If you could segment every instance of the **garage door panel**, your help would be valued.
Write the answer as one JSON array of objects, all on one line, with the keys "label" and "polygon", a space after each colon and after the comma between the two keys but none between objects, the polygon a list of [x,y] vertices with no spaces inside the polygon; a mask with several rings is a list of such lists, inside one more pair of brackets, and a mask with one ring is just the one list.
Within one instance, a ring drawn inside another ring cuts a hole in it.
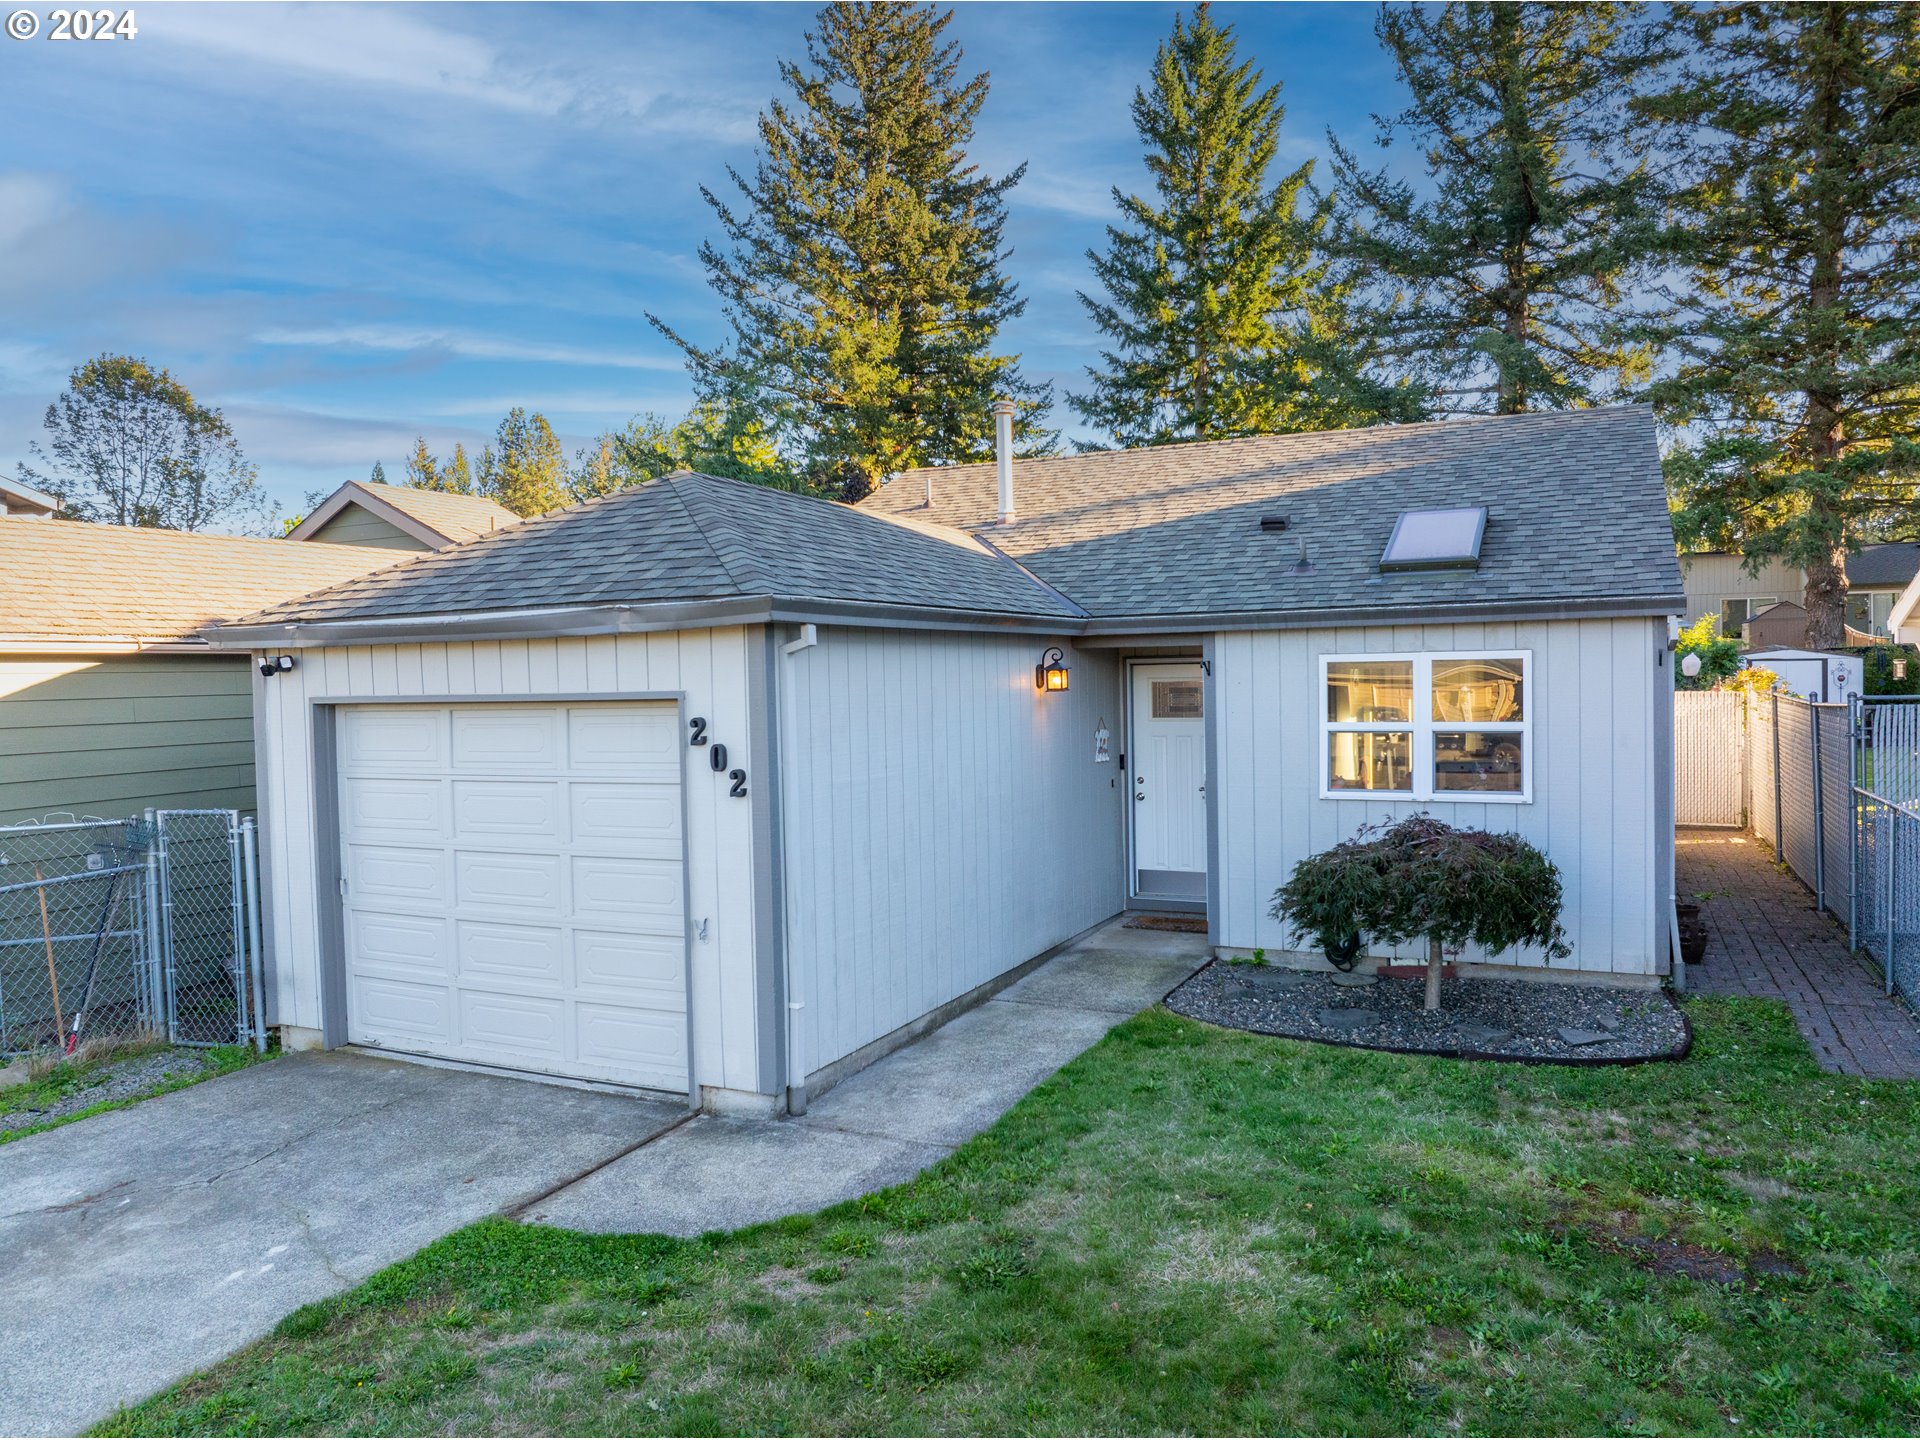
[{"label": "garage door panel", "polygon": [[684,1014],[685,968],[684,935],[654,936],[623,932],[574,930],[572,937],[575,983],[583,994],[591,991],[607,999],[646,997],[648,1003]]},{"label": "garage door panel", "polygon": [[455,890],[459,904],[464,908],[494,909],[558,917],[563,913],[562,860],[557,855],[537,853],[519,854],[479,851],[457,851],[454,856]]},{"label": "garage door panel", "polygon": [[354,776],[343,782],[342,825],[354,835],[370,839],[388,838],[402,841],[444,837],[446,827],[445,783],[435,780],[409,780],[390,777]]},{"label": "garage door panel", "polygon": [[677,863],[599,856],[574,856],[571,863],[575,915],[584,920],[617,919],[624,927],[651,934],[678,934],[682,933],[682,869]]},{"label": "garage door panel", "polygon": [[562,1000],[463,988],[457,992],[462,1048],[468,1055],[506,1053],[547,1067],[567,1060],[564,1043],[566,1005]]},{"label": "garage door panel", "polygon": [[570,765],[577,770],[607,770],[652,781],[677,783],[680,771],[679,719],[675,707],[659,706],[578,707],[568,711],[567,726]]},{"label": "garage door panel", "polygon": [[357,770],[375,769],[418,772],[442,768],[446,758],[446,712],[431,707],[405,707],[353,710],[340,745],[342,765]]},{"label": "garage door panel", "polygon": [[580,1061],[649,1076],[636,1082],[666,1087],[683,1085],[686,1071],[686,1029],[683,1019],[646,1009],[582,1003],[575,1007],[576,1048]]},{"label": "garage door panel", "polygon": [[448,942],[449,926],[445,919],[435,916],[402,914],[349,909],[347,927],[348,942],[362,972],[396,978],[447,980],[454,974],[452,950]]},{"label": "garage door panel", "polygon": [[452,816],[456,834],[463,839],[484,838],[561,840],[561,786],[556,782],[471,780],[452,781]]},{"label": "garage door panel", "polygon": [[454,770],[508,776],[532,773],[547,774],[559,768],[559,712],[548,707],[452,708],[451,715],[451,762]]},{"label": "garage door panel", "polygon": [[652,701],[593,704],[490,703],[347,707],[340,714],[339,778],[349,1039],[403,1052],[591,1080],[685,1090],[688,1068],[681,757],[684,751],[675,706]]},{"label": "garage door panel", "polygon": [[375,976],[358,976],[350,989],[350,1038],[357,1043],[419,1045],[441,1054],[455,1043],[453,993],[450,987],[407,982]]},{"label": "garage door panel", "polygon": [[623,852],[645,858],[678,861],[681,854],[681,800],[677,785],[574,781],[567,787],[571,835],[576,844],[607,841],[628,842],[619,847]]},{"label": "garage door panel", "polygon": [[356,899],[375,897],[438,908],[444,907],[451,897],[446,851],[438,849],[358,844],[349,844],[345,871],[350,895]]},{"label": "garage door panel", "polygon": [[461,980],[490,985],[511,983],[555,990],[566,984],[566,937],[562,928],[495,924],[462,920],[457,927],[457,972]]}]

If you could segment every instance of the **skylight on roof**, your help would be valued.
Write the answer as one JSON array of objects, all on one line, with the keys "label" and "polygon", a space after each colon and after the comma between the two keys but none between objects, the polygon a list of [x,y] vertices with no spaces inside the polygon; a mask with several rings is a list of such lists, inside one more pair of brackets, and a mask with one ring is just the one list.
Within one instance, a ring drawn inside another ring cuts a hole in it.
[{"label": "skylight on roof", "polygon": [[1383,571],[1397,571],[1477,567],[1488,514],[1487,507],[1428,509],[1401,512],[1378,566]]}]

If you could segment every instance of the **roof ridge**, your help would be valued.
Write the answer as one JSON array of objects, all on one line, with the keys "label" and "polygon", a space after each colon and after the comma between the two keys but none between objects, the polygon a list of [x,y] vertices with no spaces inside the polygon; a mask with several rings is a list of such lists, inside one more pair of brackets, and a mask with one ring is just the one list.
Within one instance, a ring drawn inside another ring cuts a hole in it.
[{"label": "roof ridge", "polygon": [[[1522,412],[1514,415],[1466,414],[1421,421],[1387,422],[1322,430],[1278,431],[1239,436],[1171,441],[1160,444],[1087,449],[1070,453],[1015,458],[1016,464],[1027,466],[1183,451],[1203,447],[1246,446],[1270,442],[1299,441],[1328,436],[1430,430],[1492,422],[1577,418],[1614,412],[1651,409],[1645,402],[1623,402],[1614,404]],[[931,472],[936,475],[993,468],[997,462],[993,459],[948,465],[937,464],[910,467],[892,474],[889,485],[907,476]]]},{"label": "roof ridge", "polygon": [[[682,468],[633,489],[643,491],[653,485],[663,485],[681,507],[682,511],[719,568],[738,592],[745,594],[757,593],[744,585],[732,566],[708,533],[709,519],[697,512],[682,490],[682,483],[688,479],[718,480],[725,477],[707,476],[699,472]],[[767,588],[762,582],[761,589]]]}]

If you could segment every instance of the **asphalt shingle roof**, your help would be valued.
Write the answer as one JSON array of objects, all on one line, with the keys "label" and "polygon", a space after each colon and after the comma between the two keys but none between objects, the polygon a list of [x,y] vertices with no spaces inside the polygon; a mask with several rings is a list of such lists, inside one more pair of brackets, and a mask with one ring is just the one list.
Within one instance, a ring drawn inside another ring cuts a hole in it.
[{"label": "asphalt shingle roof", "polygon": [[[1651,414],[1644,407],[1619,407],[1178,445],[1015,462],[1015,523],[996,524],[997,480],[991,463],[906,473],[863,502],[863,508],[989,532],[993,544],[1096,616],[1154,616],[1274,610],[1300,612],[1503,602],[1661,599],[1682,593]],[[1377,563],[1399,513],[1412,508],[1481,506],[1490,510],[1479,569],[1380,574]],[[1313,570],[1289,574],[1303,542]],[[1265,516],[1285,517],[1285,533],[1262,532]]]},{"label": "asphalt shingle roof", "polygon": [[817,499],[734,480],[681,472],[651,483],[551,513],[249,617],[251,625],[561,606],[763,598],[804,601],[849,601],[1027,616],[1076,616],[1075,609],[970,536],[936,526],[903,524]]},{"label": "asphalt shingle roof", "polygon": [[504,527],[521,523],[521,516],[489,498],[367,482],[351,482],[354,486],[383,501],[453,542],[463,542]]},{"label": "asphalt shingle roof", "polygon": [[396,562],[394,550],[128,528],[30,516],[0,516],[0,645],[9,640],[165,641],[189,637],[201,628]]},{"label": "asphalt shingle roof", "polygon": [[1920,542],[1894,542],[1867,546],[1847,559],[1846,573],[1850,585],[1883,588],[1903,588],[1920,570]]},{"label": "asphalt shingle roof", "polygon": [[[995,524],[995,468],[981,465],[908,473],[857,507],[686,472],[499,531],[247,617],[256,626],[564,606],[741,599],[861,603],[1037,618],[1179,619],[1221,613],[1403,612],[1444,605],[1678,603],[1682,590],[1650,413],[1639,406],[1204,443],[1016,462],[1017,522]],[[1381,574],[1377,563],[1398,515],[1406,509],[1481,505],[1490,511],[1478,569]],[[1286,518],[1284,534],[1261,529],[1267,516]],[[1312,569],[1293,573],[1303,543]]]}]

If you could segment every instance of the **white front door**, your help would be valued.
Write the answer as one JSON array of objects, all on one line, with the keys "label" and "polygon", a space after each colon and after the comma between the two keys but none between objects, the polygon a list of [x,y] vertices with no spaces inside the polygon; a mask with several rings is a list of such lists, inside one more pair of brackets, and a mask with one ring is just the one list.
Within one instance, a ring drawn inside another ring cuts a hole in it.
[{"label": "white front door", "polygon": [[571,1077],[683,1092],[688,1084],[679,727],[671,702],[566,705],[521,703],[349,707],[339,717],[339,774],[348,1036],[354,1044]]},{"label": "white front door", "polygon": [[1132,731],[1128,762],[1133,794],[1134,893],[1140,897],[1205,900],[1207,859],[1206,814],[1206,754],[1203,675],[1199,662],[1136,664],[1132,670]]}]

